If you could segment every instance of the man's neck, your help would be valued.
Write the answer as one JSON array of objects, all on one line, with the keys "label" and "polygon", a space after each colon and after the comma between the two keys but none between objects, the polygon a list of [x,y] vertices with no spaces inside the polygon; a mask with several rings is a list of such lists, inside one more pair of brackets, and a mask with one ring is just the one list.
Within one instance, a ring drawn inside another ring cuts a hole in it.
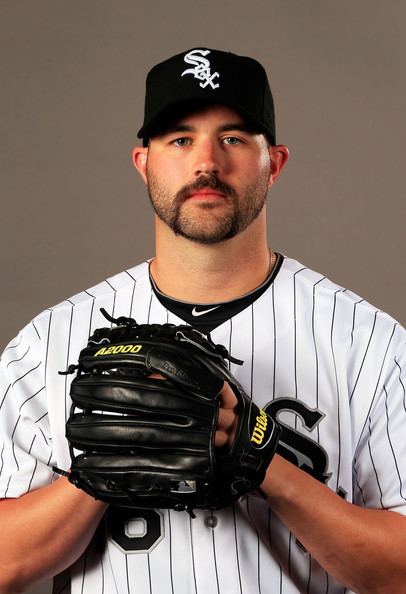
[{"label": "man's neck", "polygon": [[160,291],[171,297],[185,301],[200,303],[213,303],[234,299],[251,291],[263,283],[269,273],[272,264],[270,251],[267,245],[265,222],[257,219],[249,228],[232,239],[213,245],[202,245],[176,235],[158,219],[156,233],[156,256],[151,265],[151,274]]}]

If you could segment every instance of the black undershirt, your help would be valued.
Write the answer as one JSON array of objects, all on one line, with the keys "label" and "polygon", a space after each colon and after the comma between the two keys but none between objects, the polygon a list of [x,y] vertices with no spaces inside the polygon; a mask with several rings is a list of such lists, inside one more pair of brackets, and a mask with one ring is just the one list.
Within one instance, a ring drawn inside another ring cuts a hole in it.
[{"label": "black undershirt", "polygon": [[204,333],[208,333],[232,317],[236,315],[260,297],[267,289],[271,284],[280,270],[283,260],[283,255],[276,253],[277,257],[275,265],[266,280],[257,288],[243,296],[231,301],[211,304],[203,304],[186,302],[174,299],[162,293],[157,286],[150,275],[151,282],[155,295],[162,305],[171,312],[198,330]]}]

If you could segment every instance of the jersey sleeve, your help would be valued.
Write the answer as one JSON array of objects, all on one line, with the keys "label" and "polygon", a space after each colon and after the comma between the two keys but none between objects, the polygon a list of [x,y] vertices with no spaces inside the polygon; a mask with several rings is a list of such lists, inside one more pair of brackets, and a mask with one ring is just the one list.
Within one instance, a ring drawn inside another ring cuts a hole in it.
[{"label": "jersey sleeve", "polygon": [[0,361],[0,498],[17,497],[50,482],[54,474],[52,470],[52,445],[47,408],[44,373],[45,365],[45,350],[39,334],[34,323],[31,323],[5,348]]},{"label": "jersey sleeve", "polygon": [[364,426],[364,430],[355,453],[354,464],[354,502],[365,507],[392,510],[406,515],[406,364],[405,333],[402,328],[399,333],[400,337],[395,348],[391,350],[384,370],[377,389],[373,405]]}]

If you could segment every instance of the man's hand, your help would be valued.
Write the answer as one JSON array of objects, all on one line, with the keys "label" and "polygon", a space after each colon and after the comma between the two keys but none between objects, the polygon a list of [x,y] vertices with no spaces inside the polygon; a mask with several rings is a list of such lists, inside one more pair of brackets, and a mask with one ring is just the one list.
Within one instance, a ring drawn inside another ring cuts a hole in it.
[{"label": "man's hand", "polygon": [[238,415],[236,411],[238,400],[235,394],[227,382],[225,382],[220,393],[220,398],[221,404],[217,424],[217,428],[215,438],[215,445],[220,448],[225,447],[230,448],[233,442],[238,420]]},{"label": "man's hand", "polygon": [[[219,448],[230,448],[233,442],[236,428],[238,421],[238,415],[236,411],[238,400],[232,389],[227,382],[224,382],[220,395],[221,406],[217,423],[217,428],[215,436],[215,446]],[[149,375],[149,377],[165,381],[166,379],[162,375],[155,373]]]}]

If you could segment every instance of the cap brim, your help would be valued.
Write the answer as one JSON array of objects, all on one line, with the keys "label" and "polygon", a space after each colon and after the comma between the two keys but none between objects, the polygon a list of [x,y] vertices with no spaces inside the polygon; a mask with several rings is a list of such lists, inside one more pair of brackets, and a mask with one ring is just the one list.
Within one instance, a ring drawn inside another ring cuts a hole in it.
[{"label": "cap brim", "polygon": [[263,123],[241,106],[232,101],[204,98],[200,96],[190,97],[186,100],[173,102],[167,105],[161,110],[149,119],[149,121],[143,125],[137,133],[137,137],[146,140],[161,133],[173,122],[180,119],[191,112],[202,109],[207,105],[216,105],[214,104],[224,105],[236,111],[257,131],[264,134],[268,139],[271,144],[275,144],[274,133],[263,126]]}]

